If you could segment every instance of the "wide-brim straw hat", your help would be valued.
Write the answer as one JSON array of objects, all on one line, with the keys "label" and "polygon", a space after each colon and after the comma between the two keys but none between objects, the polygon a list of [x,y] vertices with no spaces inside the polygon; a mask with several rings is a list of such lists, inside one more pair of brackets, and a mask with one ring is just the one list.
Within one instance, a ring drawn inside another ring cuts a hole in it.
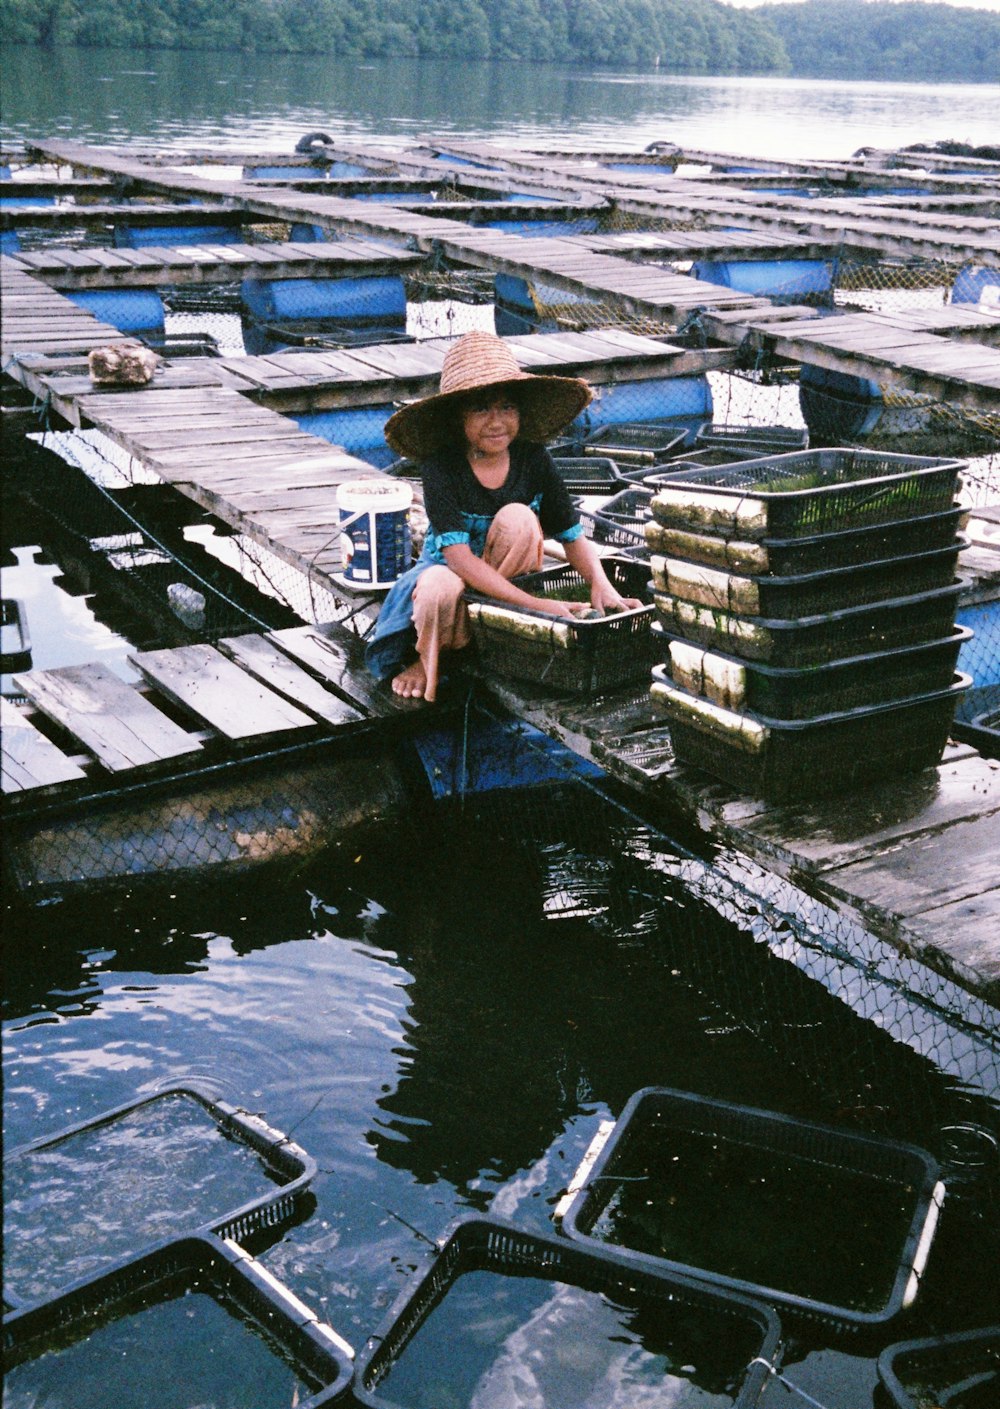
[{"label": "wide-brim straw hat", "polygon": [[483,331],[466,333],[449,350],[443,362],[438,393],[406,405],[390,417],[383,430],[389,447],[407,457],[419,459],[462,440],[458,408],[471,392],[509,389],[520,410],[520,438],[543,443],[569,424],[589,403],[593,394],[588,384],[580,378],[526,373],[521,369],[511,349],[496,335]]}]

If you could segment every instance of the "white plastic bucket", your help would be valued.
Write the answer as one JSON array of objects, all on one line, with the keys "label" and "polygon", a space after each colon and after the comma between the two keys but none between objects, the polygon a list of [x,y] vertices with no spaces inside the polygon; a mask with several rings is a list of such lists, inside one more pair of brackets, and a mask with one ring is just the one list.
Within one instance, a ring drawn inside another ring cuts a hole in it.
[{"label": "white plastic bucket", "polygon": [[377,588],[390,586],[411,564],[411,538],[408,514],[414,496],[410,484],[371,479],[345,482],[338,487],[337,492],[345,580],[355,583]]}]

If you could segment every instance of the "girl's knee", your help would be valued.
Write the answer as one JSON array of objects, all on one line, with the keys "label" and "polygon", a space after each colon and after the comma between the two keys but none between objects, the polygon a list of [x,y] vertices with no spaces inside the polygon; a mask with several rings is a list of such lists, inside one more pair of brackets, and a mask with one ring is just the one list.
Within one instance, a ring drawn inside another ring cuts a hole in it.
[{"label": "girl's knee", "polygon": [[492,524],[493,529],[517,536],[541,537],[541,528],[537,515],[529,505],[518,503],[504,505],[497,513]]},{"label": "girl's knee", "polygon": [[464,581],[447,567],[442,565],[433,565],[421,573],[414,588],[413,594],[414,604],[426,610],[432,609],[438,604],[453,605],[460,597],[464,589]]}]

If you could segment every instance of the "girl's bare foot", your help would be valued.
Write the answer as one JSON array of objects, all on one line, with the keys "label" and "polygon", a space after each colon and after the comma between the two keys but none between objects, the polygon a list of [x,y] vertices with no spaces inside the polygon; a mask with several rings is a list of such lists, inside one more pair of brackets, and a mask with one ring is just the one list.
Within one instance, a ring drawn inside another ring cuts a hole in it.
[{"label": "girl's bare foot", "polygon": [[418,659],[394,677],[391,684],[392,692],[404,698],[424,698],[427,690],[427,678],[423,662]]}]

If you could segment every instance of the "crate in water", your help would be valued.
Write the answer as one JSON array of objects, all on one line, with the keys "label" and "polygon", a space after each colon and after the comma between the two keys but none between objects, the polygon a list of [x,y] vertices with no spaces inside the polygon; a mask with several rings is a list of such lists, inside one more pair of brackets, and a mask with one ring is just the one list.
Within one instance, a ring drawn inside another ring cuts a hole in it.
[{"label": "crate in water", "polygon": [[651,518],[650,505],[653,492],[636,485],[619,492],[590,514],[590,535],[596,543],[627,549],[645,548],[644,528]]},{"label": "crate in water", "polygon": [[951,631],[963,580],[955,579],[950,585],[930,591],[798,618],[750,617],[691,602],[654,590],[653,599],[658,618],[671,634],[744,659],[791,667],[807,667],[856,655],[941,639]]},{"label": "crate in water", "polygon": [[898,521],[943,511],[953,506],[963,461],[865,450],[830,448],[763,457],[713,469],[681,469],[660,483],[652,505],[655,518],[666,526],[749,539],[804,537]]},{"label": "crate in water", "polygon": [[653,668],[653,678],[700,696],[723,708],[783,720],[814,718],[821,715],[884,703],[947,688],[952,682],[960,649],[969,638],[970,629],[957,626],[940,640],[865,654],[802,668],[773,666],[706,649],[669,634],[657,621],[651,627],[664,665]]},{"label": "crate in water", "polygon": [[995,1409],[1000,1402],[1000,1325],[991,1325],[974,1330],[896,1343],[884,1348],[877,1361],[879,1381],[893,1409]]},{"label": "crate in water", "polygon": [[648,422],[628,422],[604,426],[587,437],[583,444],[583,455],[609,455],[619,463],[633,467],[653,466],[669,459],[680,451],[687,438],[687,432],[673,425]]},{"label": "crate in water", "polygon": [[643,531],[650,551],[744,574],[789,576],[863,564],[927,552],[954,544],[967,510],[955,506],[945,511],[896,523],[790,539],[766,538],[756,542],[711,533],[701,534],[662,525],[650,514]]},{"label": "crate in water", "polygon": [[742,423],[717,423],[709,421],[703,424],[695,434],[695,448],[733,448],[750,450],[756,455],[788,453],[807,449],[809,444],[808,429],[779,426],[765,426]]},{"label": "crate in water", "polygon": [[621,490],[626,483],[620,474],[616,464],[611,458],[555,455],[553,461],[570,494],[576,495],[615,494]]},{"label": "crate in water", "polygon": [[352,1349],[264,1268],[236,1245],[208,1235],[171,1241],[40,1304],[16,1311],[3,1318],[5,1406],[44,1404],[55,1409],[179,1409],[211,1404],[214,1409],[279,1409],[319,1409],[343,1397],[352,1376]]},{"label": "crate in water", "polygon": [[441,1406],[556,1405],[678,1409],[706,1404],[750,1409],[758,1404],[768,1370],[757,1359],[773,1360],[781,1329],[772,1309],[655,1269],[636,1270],[607,1249],[587,1250],[562,1239],[531,1233],[495,1219],[480,1218],[461,1223],[426,1269],[402,1293],[380,1329],[358,1356],[353,1396],[371,1409],[437,1409]]},{"label": "crate in water", "polygon": [[4,1250],[6,1285],[23,1302],[33,1302],[99,1271],[109,1263],[169,1238],[208,1230],[240,1240],[291,1221],[315,1173],[316,1163],[304,1150],[260,1119],[187,1084],[171,1087],[15,1149],[4,1160],[5,1223]]},{"label": "crate in water", "polygon": [[653,587],[679,599],[747,617],[798,618],[946,587],[954,578],[960,551],[968,541],[959,537],[946,546],[923,553],[862,564],[788,575],[742,574],[675,557],[651,556]]},{"label": "crate in water", "polygon": [[614,1247],[641,1269],[658,1267],[765,1300],[779,1309],[851,1330],[883,1325],[914,1301],[932,1245],[944,1192],[936,1161],[924,1150],[668,1088],[647,1088],[634,1094],[599,1152],[588,1151],[580,1185],[564,1215],[563,1230],[572,1240],[592,1248]]},{"label": "crate in water", "polygon": [[844,792],[873,782],[937,766],[947,743],[958,699],[970,683],[970,677],[957,672],[947,688],[873,705],[796,719],[778,719],[725,708],[670,683],[660,671],[649,688],[653,700],[666,714],[677,763],[700,768],[747,795],[775,802],[802,802],[818,796]]},{"label": "crate in water", "polygon": [[[648,605],[592,619],[556,617],[467,593],[472,639],[481,666],[487,671],[555,690],[590,696],[646,680],[654,658],[650,629],[654,609]],[[587,603],[590,590],[581,575],[567,565],[515,578],[516,585],[536,596]],[[624,596],[649,601],[648,565],[639,561],[616,557],[602,560],[611,584]]]}]

